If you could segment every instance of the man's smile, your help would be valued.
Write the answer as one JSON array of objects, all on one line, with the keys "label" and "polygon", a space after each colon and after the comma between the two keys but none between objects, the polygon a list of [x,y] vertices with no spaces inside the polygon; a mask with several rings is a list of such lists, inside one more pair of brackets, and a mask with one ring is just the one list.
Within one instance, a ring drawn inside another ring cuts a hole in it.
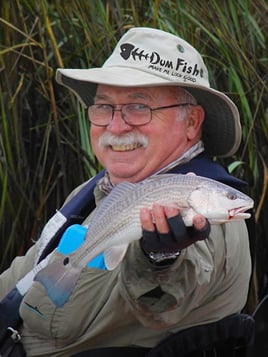
[{"label": "man's smile", "polygon": [[124,152],[128,151],[132,151],[137,149],[143,146],[141,145],[137,143],[137,144],[121,145],[113,145],[109,147],[114,151]]}]

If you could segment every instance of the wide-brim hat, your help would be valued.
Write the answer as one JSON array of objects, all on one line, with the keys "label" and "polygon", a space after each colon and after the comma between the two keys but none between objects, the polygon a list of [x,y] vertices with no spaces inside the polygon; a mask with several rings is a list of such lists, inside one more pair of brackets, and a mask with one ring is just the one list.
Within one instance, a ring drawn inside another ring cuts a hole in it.
[{"label": "wide-brim hat", "polygon": [[192,94],[205,111],[205,118],[202,136],[206,151],[209,156],[225,157],[233,155],[239,147],[241,139],[241,129],[238,109],[231,99],[223,93],[210,87],[207,69],[200,54],[188,43],[179,37],[161,30],[143,27],[137,27],[127,31],[118,42],[112,54],[100,68],[78,69],[58,69],[56,73],[57,82],[69,88],[78,98],[85,107],[92,105],[98,84],[125,87],[179,86]]}]

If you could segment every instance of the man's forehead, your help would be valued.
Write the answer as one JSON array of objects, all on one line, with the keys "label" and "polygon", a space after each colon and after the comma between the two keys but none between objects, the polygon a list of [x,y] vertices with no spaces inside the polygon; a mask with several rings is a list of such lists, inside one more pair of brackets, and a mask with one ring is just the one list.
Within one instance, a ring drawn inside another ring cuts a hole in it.
[{"label": "man's forehead", "polygon": [[96,92],[95,99],[107,99],[116,95],[120,95],[126,98],[135,99],[150,99],[160,95],[163,96],[170,96],[171,94],[178,95],[178,88],[174,87],[159,86],[151,87],[124,87],[103,85],[99,85]]}]

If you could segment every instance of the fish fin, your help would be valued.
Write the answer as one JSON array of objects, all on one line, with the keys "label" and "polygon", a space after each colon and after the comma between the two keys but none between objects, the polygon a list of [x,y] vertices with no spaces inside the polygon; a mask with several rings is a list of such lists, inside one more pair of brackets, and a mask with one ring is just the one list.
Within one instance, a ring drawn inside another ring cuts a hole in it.
[{"label": "fish fin", "polygon": [[179,209],[181,211],[190,209],[189,208],[187,204],[187,206],[181,202],[176,202],[169,199],[169,200],[165,198],[164,199],[158,200],[155,202],[158,204],[164,206],[175,208]]},{"label": "fish fin", "polygon": [[180,214],[183,220],[185,225],[188,226],[192,226],[193,224],[193,217],[197,214],[193,209],[189,208],[185,209],[180,209]]},{"label": "fish fin", "polygon": [[104,256],[105,264],[108,270],[112,270],[116,268],[123,259],[126,253],[128,246],[128,244],[121,244],[123,245],[118,245],[111,247],[107,250],[104,252]]},{"label": "fish fin", "polygon": [[72,266],[68,261],[68,257],[63,257],[63,259],[60,259],[50,264],[43,269],[35,276],[34,280],[42,284],[46,290],[47,294],[57,307],[61,307],[66,303],[75,287],[77,281],[79,277],[81,272],[81,268]]},{"label": "fish fin", "polygon": [[156,203],[162,206],[170,207],[175,208],[181,209],[179,208],[181,208],[178,203],[177,203],[169,200],[164,199],[156,201]]}]

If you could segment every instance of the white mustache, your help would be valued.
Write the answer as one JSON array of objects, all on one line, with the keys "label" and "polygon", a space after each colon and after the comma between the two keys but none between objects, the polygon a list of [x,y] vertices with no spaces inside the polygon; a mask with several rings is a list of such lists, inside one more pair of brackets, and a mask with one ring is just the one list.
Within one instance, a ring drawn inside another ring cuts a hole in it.
[{"label": "white mustache", "polygon": [[117,136],[108,132],[105,132],[99,139],[99,143],[98,143],[100,147],[115,146],[122,146],[135,145],[145,147],[148,145],[148,139],[145,135],[138,133],[128,133]]}]

